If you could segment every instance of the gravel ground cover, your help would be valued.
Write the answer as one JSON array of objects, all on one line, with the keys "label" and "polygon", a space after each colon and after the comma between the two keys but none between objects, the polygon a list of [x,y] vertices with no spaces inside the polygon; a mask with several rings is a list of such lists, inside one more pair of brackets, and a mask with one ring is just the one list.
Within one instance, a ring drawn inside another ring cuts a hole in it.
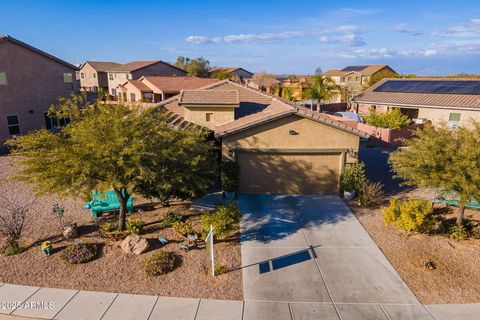
[{"label": "gravel ground cover", "polygon": [[[216,262],[227,267],[230,271],[215,278],[207,272],[206,251],[201,245],[184,253],[177,244],[186,240],[168,228],[163,228],[160,223],[164,215],[171,211],[188,215],[194,226],[198,226],[199,213],[188,210],[190,203],[175,203],[165,209],[154,203],[135,201],[137,212],[129,217],[147,222],[143,236],[149,241],[151,247],[149,251],[138,256],[123,253],[120,248],[120,243],[107,240],[101,236],[99,225],[107,221],[117,222],[113,214],[98,221],[92,219],[89,212],[83,210],[83,200],[74,198],[62,199],[52,196],[36,197],[29,186],[10,179],[14,169],[13,160],[3,155],[0,159],[0,188],[20,193],[27,198],[35,199],[22,245],[30,247],[22,253],[12,256],[0,255],[0,282],[16,284],[84,290],[89,290],[169,296],[242,300],[243,296],[241,263],[240,246],[238,236],[232,240],[215,243]],[[175,251],[181,256],[181,264],[173,272],[157,277],[147,277],[140,266],[140,261],[158,250]],[[77,241],[86,241],[100,244],[99,257],[95,260],[86,264],[70,265],[60,259],[60,254],[63,248]],[[79,224],[80,238],[73,240],[64,240],[60,234],[59,222],[52,216],[51,209],[54,202],[60,202],[65,209],[65,221]],[[51,240],[53,244],[53,254],[47,257],[42,254],[39,243],[44,240]],[[169,239],[169,243],[161,248],[158,239],[161,235]],[[5,239],[0,237],[0,247],[5,246]]]},{"label": "gravel ground cover", "polygon": [[[381,209],[363,208],[359,207],[351,201],[349,205],[361,223],[395,268],[406,283],[423,304],[468,303],[480,303],[480,273],[478,269],[480,262],[480,240],[473,240],[454,241],[443,235],[432,235],[418,234],[407,236],[393,226],[386,226],[383,221]],[[401,196],[412,195],[419,198],[432,199],[432,191],[423,189],[416,189],[396,195]],[[480,212],[466,209],[466,216],[476,222],[480,220]],[[424,265],[429,261],[433,262],[435,269],[431,270]],[[454,213],[444,215],[448,219],[454,219]]]}]

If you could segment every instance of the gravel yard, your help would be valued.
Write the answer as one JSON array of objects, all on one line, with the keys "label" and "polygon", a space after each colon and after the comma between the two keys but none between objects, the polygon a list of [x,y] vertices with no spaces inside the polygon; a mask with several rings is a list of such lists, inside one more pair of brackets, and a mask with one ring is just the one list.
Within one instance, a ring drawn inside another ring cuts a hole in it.
[{"label": "gravel yard", "polygon": [[[148,203],[144,203],[143,212],[136,212],[130,216],[135,219],[141,219],[147,223],[143,237],[150,241],[151,247],[149,251],[138,256],[125,254],[121,250],[118,242],[111,242],[102,238],[97,222],[90,218],[90,213],[83,210],[83,201],[79,199],[58,199],[52,196],[36,198],[22,245],[27,246],[37,243],[20,254],[12,256],[0,255],[0,282],[37,286],[143,294],[170,296],[221,299],[243,299],[242,274],[241,268],[213,278],[207,273],[206,252],[201,245],[186,252],[179,252],[178,243],[184,240],[169,228],[163,228],[159,222],[168,211],[189,215],[194,225],[198,224],[198,212],[188,211],[189,203],[177,203],[166,209],[154,204],[150,209]],[[160,244],[158,239],[162,235],[171,241],[161,249],[178,252],[182,259],[180,266],[168,274],[152,278],[148,278],[140,267],[140,261],[149,255],[159,250]],[[60,252],[68,245],[76,241],[86,241],[100,243],[101,247],[98,259],[85,264],[70,265],[60,259]],[[230,241],[215,243],[216,262],[225,266],[229,269],[233,269],[241,265],[240,247],[238,238]],[[23,195],[28,198],[34,198],[31,188],[25,184],[8,179],[14,170],[12,160],[3,155],[0,159],[0,187]],[[52,205],[58,201],[64,206],[66,221],[79,224],[80,238],[73,240],[64,240],[60,235],[59,223],[51,214]],[[39,242],[50,238],[53,243],[53,254],[47,258],[41,251]],[[5,246],[5,239],[0,237],[0,247]],[[135,206],[141,201],[134,201]],[[113,222],[117,220],[112,216]]]},{"label": "gravel yard", "polygon": [[[422,303],[427,304],[462,303],[478,303],[480,299],[480,273],[478,269],[480,262],[480,240],[453,241],[444,235],[429,235],[419,234],[408,236],[392,226],[386,226],[383,221],[381,209],[361,208],[352,203],[348,203],[362,224],[410,288]],[[417,189],[408,193],[417,197],[431,200],[432,193],[427,190]],[[466,217],[471,218],[474,222],[480,220],[480,212],[473,210],[466,210]],[[427,261],[432,261],[437,268],[430,270],[424,266]],[[450,214],[446,218],[453,218],[455,214]]]}]

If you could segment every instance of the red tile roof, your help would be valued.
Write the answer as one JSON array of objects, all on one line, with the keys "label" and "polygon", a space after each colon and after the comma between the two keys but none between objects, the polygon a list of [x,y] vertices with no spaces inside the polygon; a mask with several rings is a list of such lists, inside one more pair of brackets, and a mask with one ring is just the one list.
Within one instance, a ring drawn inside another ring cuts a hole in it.
[{"label": "red tile roof", "polygon": [[239,94],[239,90],[182,90],[180,93],[178,103],[180,105],[184,104],[217,105],[239,105],[240,101]]}]

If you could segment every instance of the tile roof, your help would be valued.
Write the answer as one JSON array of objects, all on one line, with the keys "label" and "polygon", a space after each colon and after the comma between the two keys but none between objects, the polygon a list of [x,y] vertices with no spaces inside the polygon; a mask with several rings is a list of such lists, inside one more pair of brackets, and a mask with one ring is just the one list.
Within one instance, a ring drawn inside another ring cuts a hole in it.
[{"label": "tile roof", "polygon": [[[223,95],[223,91],[237,91],[239,95],[240,106],[236,109],[242,112],[241,116],[235,118],[235,120],[217,127],[215,130],[217,136],[219,137],[277,119],[284,116],[295,114],[299,116],[308,118],[353,134],[364,137],[369,135],[345,124],[335,120],[327,115],[316,112],[303,107],[300,107],[289,101],[254,89],[245,87],[228,80],[223,80],[192,91],[208,92],[209,91]],[[157,108],[163,109],[172,114],[171,123],[181,123],[185,126],[184,122],[180,122],[184,115],[183,107],[179,103],[181,94],[154,105]]]},{"label": "tile roof", "polygon": [[164,93],[179,93],[182,89],[187,90],[192,89],[196,89],[204,86],[210,84],[214,83],[218,81],[217,79],[213,79],[194,77],[184,77],[180,76],[174,77],[160,77],[156,76],[154,77],[147,76],[139,79],[145,84],[153,89],[158,89],[154,92],[160,91]]},{"label": "tile roof", "polygon": [[393,92],[378,92],[374,90],[383,84],[391,80],[398,81],[453,81],[480,81],[475,79],[457,78],[458,79],[450,78],[446,79],[430,78],[411,78],[401,79],[396,78],[394,79],[383,79],[376,84],[357,96],[353,100],[354,102],[379,104],[404,106],[433,107],[478,109],[480,109],[480,95],[470,94],[456,94],[434,93]]},{"label": "tile roof", "polygon": [[105,71],[114,72],[130,72],[138,70],[155,64],[160,63],[167,65],[170,67],[177,69],[185,74],[186,74],[184,70],[178,67],[168,63],[161,60],[146,60],[144,61],[133,61],[125,64],[121,64],[114,66],[113,67]]},{"label": "tile roof", "polygon": [[125,86],[125,84],[129,83],[133,85],[135,87],[142,92],[153,92],[153,90],[149,87],[139,80],[130,80],[121,86]]},{"label": "tile roof", "polygon": [[181,90],[180,93],[178,103],[181,104],[189,104],[212,105],[239,105],[240,101],[240,95],[238,90]]},{"label": "tile roof", "polygon": [[354,72],[356,72],[366,76],[369,76],[381,70],[386,67],[391,68],[387,65],[383,64],[379,65],[375,65],[355,66],[348,66],[340,70],[329,70],[322,75],[326,76],[344,76]]},{"label": "tile roof", "polygon": [[78,70],[78,67],[65,61],[54,56],[34,47],[27,44],[15,38],[5,34],[5,35],[0,34],[0,43],[6,41],[8,41],[14,43],[32,51],[52,60],[56,62],[64,65],[72,69],[77,70]]},{"label": "tile roof", "polygon": [[81,67],[86,64],[88,63],[93,68],[97,71],[102,72],[106,72],[106,71],[118,66],[122,65],[121,64],[114,62],[109,62],[91,61],[86,61]]}]

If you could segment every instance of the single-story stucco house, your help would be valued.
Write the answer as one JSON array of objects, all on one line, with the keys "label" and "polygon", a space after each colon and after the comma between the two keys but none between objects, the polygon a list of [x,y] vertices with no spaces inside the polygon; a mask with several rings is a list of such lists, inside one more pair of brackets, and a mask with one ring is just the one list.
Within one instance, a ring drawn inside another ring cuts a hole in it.
[{"label": "single-story stucco house", "polygon": [[227,159],[235,160],[239,163],[241,171],[239,193],[297,194],[321,194],[338,193],[340,185],[340,176],[346,165],[357,161],[360,137],[368,137],[365,133],[325,115],[296,105],[280,98],[235,83],[229,80],[225,80],[194,90],[184,90],[178,95],[156,105],[155,108],[165,108],[171,115],[171,124],[181,127],[196,124],[209,128],[222,143],[222,156]]},{"label": "single-story stucco house", "polygon": [[480,121],[480,79],[434,78],[407,78],[405,79],[383,79],[353,99],[355,111],[362,115],[369,114],[373,109],[377,112],[384,112],[392,108],[399,108],[402,112],[418,122],[430,121],[433,125],[437,125],[443,122],[453,127],[466,123],[471,119]]}]

